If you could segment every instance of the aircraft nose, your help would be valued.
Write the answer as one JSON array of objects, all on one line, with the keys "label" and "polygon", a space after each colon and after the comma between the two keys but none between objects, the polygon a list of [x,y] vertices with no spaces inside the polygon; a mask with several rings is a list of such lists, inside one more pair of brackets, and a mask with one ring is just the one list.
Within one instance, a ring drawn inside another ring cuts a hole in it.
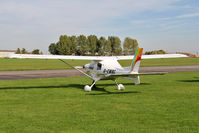
[{"label": "aircraft nose", "polygon": [[89,68],[89,64],[85,64],[87,65],[83,65],[84,70],[85,69],[88,69]]}]

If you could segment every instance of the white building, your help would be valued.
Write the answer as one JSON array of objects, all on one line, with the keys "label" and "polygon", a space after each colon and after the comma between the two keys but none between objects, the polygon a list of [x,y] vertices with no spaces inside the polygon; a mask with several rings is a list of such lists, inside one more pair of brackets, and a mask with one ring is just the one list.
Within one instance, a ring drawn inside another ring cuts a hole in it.
[{"label": "white building", "polygon": [[16,51],[14,50],[0,50],[0,58],[3,58],[8,57],[9,54],[15,54]]}]

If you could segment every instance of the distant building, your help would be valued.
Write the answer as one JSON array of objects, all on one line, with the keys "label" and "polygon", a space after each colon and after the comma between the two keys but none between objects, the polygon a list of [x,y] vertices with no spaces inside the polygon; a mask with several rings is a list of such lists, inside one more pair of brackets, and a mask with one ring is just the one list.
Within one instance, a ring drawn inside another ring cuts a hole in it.
[{"label": "distant building", "polygon": [[3,58],[8,57],[9,54],[15,54],[16,51],[14,50],[0,50],[0,58]]},{"label": "distant building", "polygon": [[195,57],[199,58],[199,55],[195,55]]}]

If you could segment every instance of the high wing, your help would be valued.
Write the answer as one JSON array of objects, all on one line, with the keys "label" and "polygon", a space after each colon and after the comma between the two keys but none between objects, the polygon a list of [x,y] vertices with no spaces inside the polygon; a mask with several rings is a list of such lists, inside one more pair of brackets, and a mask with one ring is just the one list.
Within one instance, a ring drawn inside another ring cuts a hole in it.
[{"label": "high wing", "polygon": [[[112,59],[123,60],[127,60],[132,59],[135,57],[133,56],[72,56],[68,55],[70,56],[64,55],[42,55],[26,54],[12,54],[8,55],[8,58],[26,58],[43,59],[64,59],[81,60],[88,60],[99,61],[107,59]],[[147,59],[164,58],[179,58],[188,57],[187,55],[179,54],[158,54],[154,55],[144,55],[143,54],[142,59]]]},{"label": "high wing", "polygon": [[42,55],[26,54],[11,54],[7,56],[9,57],[7,58],[22,58],[20,59],[26,58],[41,59],[65,59],[80,60],[100,60],[98,61],[106,59],[110,59],[110,57],[106,56],[101,57],[103,56],[80,56],[64,55]]},{"label": "high wing", "polygon": [[[189,57],[187,55],[181,54],[156,54],[154,55],[142,55],[142,59],[149,59],[164,58],[178,58]],[[133,59],[134,56],[116,56],[117,60],[126,60]]]}]

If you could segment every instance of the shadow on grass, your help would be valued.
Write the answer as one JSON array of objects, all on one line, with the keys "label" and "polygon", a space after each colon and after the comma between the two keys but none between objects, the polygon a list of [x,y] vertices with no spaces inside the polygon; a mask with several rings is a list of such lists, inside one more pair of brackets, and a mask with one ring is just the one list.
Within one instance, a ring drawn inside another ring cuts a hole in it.
[{"label": "shadow on grass", "polygon": [[195,79],[191,80],[176,80],[179,82],[193,82],[191,83],[195,82],[199,82],[199,77],[192,77]]},{"label": "shadow on grass", "polygon": [[[74,88],[78,89],[83,90],[85,85],[79,84],[67,84],[69,85],[65,85],[49,86],[25,86],[9,87],[0,87],[0,90],[11,89],[46,89],[61,88]],[[100,91],[104,93],[99,93],[93,94],[95,93],[85,94],[88,95],[102,95],[117,94],[122,94],[137,93],[141,93],[138,91],[124,91],[112,92],[108,91],[105,89],[104,88],[108,86],[113,86],[114,90],[115,89],[117,88],[116,84],[96,84],[96,86],[91,89],[94,91]],[[132,85],[136,85],[133,83],[123,83],[124,86]],[[150,83],[142,83],[139,85],[150,85]]]},{"label": "shadow on grass", "polygon": [[9,89],[44,89],[59,88],[63,88],[76,87],[74,88],[82,87],[83,89],[83,85],[77,84],[71,84],[69,85],[65,85],[51,86],[25,86],[11,87],[0,87],[0,90]]},{"label": "shadow on grass", "polygon": [[[48,86],[43,85],[45,86],[21,86],[11,87],[13,86],[7,87],[0,87],[0,90],[3,89],[1,90],[6,89],[41,89],[39,88],[43,89],[42,88],[46,89],[55,88],[67,88],[71,87],[79,89],[83,89],[85,85],[79,84],[70,84],[66,85],[62,85],[52,86],[54,85]],[[111,86],[116,87],[116,84],[96,84],[97,87],[94,88],[94,86],[92,90],[98,90],[103,88],[98,88],[98,86],[105,86],[103,87]],[[124,86],[132,85],[136,85],[133,83],[123,83]],[[149,83],[142,83],[139,85],[152,85]]]},{"label": "shadow on grass", "polygon": [[138,91],[119,91],[118,89],[118,92],[112,92],[106,91],[103,93],[97,93],[85,94],[88,95],[105,95],[118,94],[124,94],[137,93],[142,93]]},{"label": "shadow on grass", "polygon": [[[101,84],[99,84],[95,86],[92,90],[97,91],[103,91],[103,93],[95,93],[85,94],[88,95],[106,95],[119,94],[123,94],[138,93],[142,93],[139,91],[127,91],[123,90],[125,91],[119,91],[118,89],[118,92],[112,92],[108,91],[103,88],[100,87],[99,89],[99,86],[107,87],[108,86],[113,86],[114,87],[115,86],[114,90],[115,89],[117,88],[116,84],[105,84],[107,85]],[[136,85],[133,83],[123,83],[124,86],[132,85]],[[139,85],[150,85],[150,83],[142,83]]]},{"label": "shadow on grass", "polygon": [[[98,84],[95,86],[118,86],[114,83],[110,83],[112,84],[108,83],[110,84]],[[124,86],[135,85],[135,83],[122,83]],[[138,85],[152,85],[149,83],[141,83]]]},{"label": "shadow on grass", "polygon": [[199,80],[176,80],[179,82],[193,82],[191,83],[195,82],[199,82]]}]

